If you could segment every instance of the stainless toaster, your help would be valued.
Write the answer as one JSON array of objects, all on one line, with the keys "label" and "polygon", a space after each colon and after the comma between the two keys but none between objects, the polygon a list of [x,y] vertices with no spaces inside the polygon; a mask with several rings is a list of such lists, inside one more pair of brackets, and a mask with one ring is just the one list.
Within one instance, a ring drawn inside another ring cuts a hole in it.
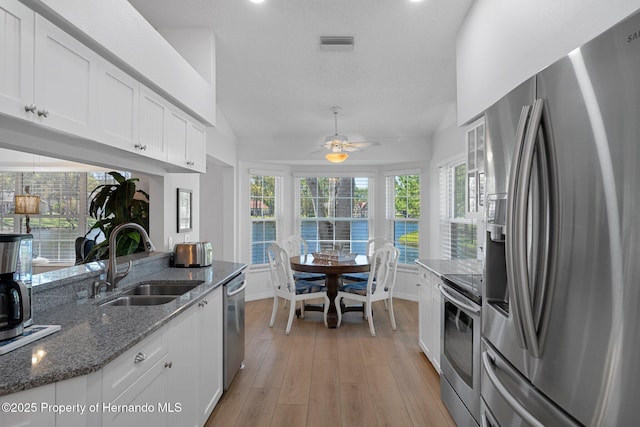
[{"label": "stainless toaster", "polygon": [[175,245],[174,262],[174,267],[203,267],[211,265],[213,260],[213,248],[211,242],[196,242],[192,243],[180,243]]}]

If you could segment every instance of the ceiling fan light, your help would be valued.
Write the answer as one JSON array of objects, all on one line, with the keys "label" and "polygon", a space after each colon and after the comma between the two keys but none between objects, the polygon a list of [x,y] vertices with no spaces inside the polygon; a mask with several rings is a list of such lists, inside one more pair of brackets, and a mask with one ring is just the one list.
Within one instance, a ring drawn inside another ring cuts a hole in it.
[{"label": "ceiling fan light", "polygon": [[340,163],[347,159],[348,158],[348,154],[343,152],[333,152],[326,154],[325,157],[329,162],[336,163]]}]

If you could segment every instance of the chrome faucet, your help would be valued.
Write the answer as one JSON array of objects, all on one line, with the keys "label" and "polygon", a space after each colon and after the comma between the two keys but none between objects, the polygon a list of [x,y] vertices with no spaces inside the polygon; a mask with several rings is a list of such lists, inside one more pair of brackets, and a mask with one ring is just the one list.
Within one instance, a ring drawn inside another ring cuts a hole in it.
[{"label": "chrome faucet", "polygon": [[117,272],[116,251],[116,242],[117,236],[123,229],[132,228],[138,231],[142,237],[145,250],[147,254],[156,250],[144,228],[138,224],[130,222],[131,223],[125,223],[117,226],[111,231],[109,239],[109,260],[107,274],[107,282],[111,285],[111,289],[113,290],[117,289],[117,283],[129,273],[132,263],[131,259],[127,268],[124,272]]}]

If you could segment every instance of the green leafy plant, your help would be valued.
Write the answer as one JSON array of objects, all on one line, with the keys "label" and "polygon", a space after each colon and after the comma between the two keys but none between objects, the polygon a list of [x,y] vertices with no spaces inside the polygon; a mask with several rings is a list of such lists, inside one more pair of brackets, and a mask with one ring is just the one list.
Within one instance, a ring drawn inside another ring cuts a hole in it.
[{"label": "green leafy plant", "polygon": [[[89,215],[96,220],[87,235],[98,229],[104,234],[105,240],[95,245],[84,260],[103,259],[108,258],[110,233],[118,225],[131,222],[141,225],[145,230],[149,231],[149,195],[142,190],[135,188],[139,178],[127,178],[116,171],[109,172],[116,182],[112,184],[104,184],[95,188],[90,195]],[[140,234],[134,230],[123,230],[119,236],[116,245],[116,256],[121,256],[143,251]]]}]

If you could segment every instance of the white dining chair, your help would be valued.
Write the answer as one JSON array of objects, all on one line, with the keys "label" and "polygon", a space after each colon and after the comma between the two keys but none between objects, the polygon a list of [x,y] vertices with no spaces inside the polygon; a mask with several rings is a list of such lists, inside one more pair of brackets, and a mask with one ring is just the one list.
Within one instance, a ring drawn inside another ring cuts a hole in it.
[{"label": "white dining chair", "polygon": [[[368,240],[367,245],[366,255],[369,257],[373,256],[376,250],[382,246],[387,243],[393,243],[386,238],[382,237],[377,237]],[[364,282],[368,281],[369,277],[369,272],[364,272],[362,273],[347,273],[342,275],[342,279],[349,282]]]},{"label": "white dining chair", "polygon": [[[285,334],[289,334],[291,329],[297,301],[302,301],[300,318],[304,318],[304,301],[312,299],[323,298],[325,303],[325,307],[329,307],[329,300],[326,293],[324,285],[317,282],[302,280],[295,280],[291,269],[289,255],[279,244],[274,243],[267,249],[270,270],[272,287],[274,292],[274,298],[272,314],[270,321],[269,326],[273,327],[278,307],[279,298],[283,298],[286,301],[290,301],[288,322],[285,330]],[[327,317],[325,308],[324,322],[327,327]]]},{"label": "white dining chair", "polygon": [[[291,235],[281,241],[281,245],[289,255],[289,257],[296,256],[303,256],[309,254],[308,245],[306,241],[302,237],[295,235]],[[314,273],[298,272],[294,271],[293,273],[296,280],[322,281],[326,281],[326,275],[319,273]]]},{"label": "white dining chair", "polygon": [[[386,301],[385,307],[388,311],[393,331],[396,330],[396,323],[393,308],[393,293],[396,277],[397,266],[399,255],[399,250],[390,243],[386,243],[376,250],[371,260],[371,266],[369,278],[366,282],[355,282],[346,284],[339,288],[335,301],[338,315],[338,326],[340,326],[342,319],[342,313],[340,303],[342,299],[357,301],[364,304],[364,316],[368,321],[370,329],[371,335],[375,337],[375,330],[373,322],[372,307],[372,303],[379,301]],[[329,309],[325,306],[325,313]]]}]

